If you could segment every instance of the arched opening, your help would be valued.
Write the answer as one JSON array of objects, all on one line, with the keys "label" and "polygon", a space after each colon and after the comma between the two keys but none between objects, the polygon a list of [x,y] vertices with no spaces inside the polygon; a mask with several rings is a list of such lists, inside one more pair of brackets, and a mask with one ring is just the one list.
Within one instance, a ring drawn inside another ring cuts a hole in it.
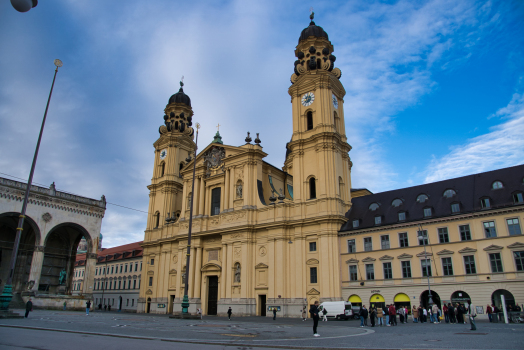
[{"label": "arched opening", "polygon": [[154,228],[158,228],[160,223],[160,214],[158,211],[155,215],[155,224]]},{"label": "arched opening", "polygon": [[339,177],[339,182],[338,180],[339,184],[338,183],[339,191],[339,195],[341,199],[344,199],[344,195],[343,197],[344,191],[344,186],[343,182],[342,177]]},{"label": "arched opening", "polygon": [[362,306],[362,302],[361,298],[357,295],[351,295],[348,299],[348,300],[352,305],[353,306],[361,307]]},{"label": "arched opening", "polygon": [[471,298],[468,293],[467,293],[463,291],[459,290],[460,291],[456,291],[451,295],[450,300],[453,305],[458,304],[456,303],[463,304],[470,304],[471,302]]},{"label": "arched opening", "polygon": [[315,199],[316,197],[316,179],[313,177],[312,176],[309,180],[309,199]]},{"label": "arched opening", "polygon": [[308,111],[307,114],[307,123],[306,130],[312,130],[313,128],[313,116],[311,111]]},{"label": "arched opening", "polygon": [[151,299],[150,296],[147,300],[146,307],[146,313],[150,313],[151,301]]},{"label": "arched opening", "polygon": [[[430,305],[429,302],[429,294],[428,290],[425,290],[420,296],[420,302],[423,307],[427,309]],[[436,292],[432,290],[431,293],[433,304],[436,304],[439,308],[440,310],[441,306],[441,301],[440,297],[437,292]]]},{"label": "arched opening", "polygon": [[122,303],[123,301],[122,296],[119,296],[119,303],[118,307],[119,306],[118,310],[121,311],[122,309]]},{"label": "arched opening", "polygon": [[512,293],[504,289],[499,289],[495,291],[491,294],[492,303],[496,306],[501,310],[502,310],[502,301],[501,296],[504,296],[505,302],[505,307],[511,306],[511,307],[515,306],[515,301],[514,297]]},{"label": "arched opening", "polygon": [[[35,245],[38,245],[40,241],[40,232],[37,225],[32,218],[26,216],[24,223],[19,245],[12,283],[13,293],[19,293],[28,287],[29,278]],[[2,290],[8,278],[10,271],[10,265],[19,217],[20,213],[10,212],[1,214],[0,215],[0,290]]]},{"label": "arched opening", "polygon": [[74,223],[62,223],[51,229],[46,238],[42,267],[38,289],[39,293],[58,294],[71,294],[75,261],[78,246],[83,236],[86,239],[88,251],[92,252],[92,240],[86,229],[79,225]]},{"label": "arched opening", "polygon": [[179,177],[183,177],[182,176],[181,170],[182,171],[184,167],[184,163],[182,162],[180,162],[179,167]]},{"label": "arched opening", "polygon": [[370,308],[377,308],[375,309],[382,308],[380,309],[385,308],[385,300],[383,296],[379,294],[373,294],[370,298],[369,302]]},{"label": "arched opening", "polygon": [[335,131],[340,132],[340,121],[337,113],[335,110],[334,115],[334,121]]},{"label": "arched opening", "polygon": [[403,307],[407,308],[408,312],[411,310],[411,301],[409,297],[409,296],[404,293],[398,293],[394,298],[394,303],[396,308]]},{"label": "arched opening", "polygon": [[161,165],[161,173],[160,177],[163,177],[165,173],[165,162],[162,162]]}]

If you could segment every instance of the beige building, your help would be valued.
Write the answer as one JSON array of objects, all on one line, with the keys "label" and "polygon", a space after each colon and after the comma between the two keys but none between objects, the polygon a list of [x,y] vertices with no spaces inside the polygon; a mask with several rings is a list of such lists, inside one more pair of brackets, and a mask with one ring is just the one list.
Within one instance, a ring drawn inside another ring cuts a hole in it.
[{"label": "beige building", "polygon": [[[189,272],[188,294],[191,302],[190,313],[201,307],[206,315],[225,314],[230,305],[236,315],[266,315],[267,307],[278,307],[280,316],[299,316],[301,307],[317,300],[341,300],[337,233],[346,220],[345,215],[351,205],[351,163],[348,153],[351,148],[347,142],[344,120],[344,89],[339,80],[342,71],[334,67],[333,47],[325,31],[312,21],[302,32],[295,53],[297,58],[289,92],[292,106],[292,121],[291,140],[287,145],[285,165],[280,169],[264,161],[265,155],[258,134],[253,144],[249,134],[242,146],[224,145],[218,132],[214,141],[200,140],[201,150],[197,156],[194,191],[192,187],[193,161],[185,160],[195,149],[191,102],[182,89],[171,97],[165,109],[164,124],[159,128],[160,138],[154,143],[155,153],[153,175],[150,187],[149,217],[143,243],[145,276],[140,293],[138,312],[170,313],[181,310],[181,302],[184,292],[184,275]],[[190,205],[193,209],[191,256],[189,269],[185,268]]]},{"label": "beige building", "polygon": [[[524,240],[522,223],[524,219],[524,165],[428,184],[354,198],[352,208],[347,215],[348,221],[339,233],[339,240],[342,292],[343,298],[357,304],[371,305],[391,304],[428,305],[428,274],[433,300],[439,304],[443,302],[470,302],[485,309],[487,304],[500,304],[500,296],[504,294],[507,304],[524,303]],[[426,251],[423,241],[419,239],[420,224],[426,237]]]}]

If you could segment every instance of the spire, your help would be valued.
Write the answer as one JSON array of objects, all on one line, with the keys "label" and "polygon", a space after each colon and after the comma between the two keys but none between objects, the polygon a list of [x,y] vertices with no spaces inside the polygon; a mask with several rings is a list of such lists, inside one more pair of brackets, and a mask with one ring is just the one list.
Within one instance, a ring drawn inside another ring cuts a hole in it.
[{"label": "spire", "polygon": [[314,13],[313,8],[312,6],[310,9],[311,14],[310,15],[310,21],[311,19],[310,25],[315,25],[315,22],[313,21],[314,17]]},{"label": "spire", "polygon": [[221,134],[220,136],[219,131],[217,131],[212,142],[210,143],[214,143],[223,144]]}]

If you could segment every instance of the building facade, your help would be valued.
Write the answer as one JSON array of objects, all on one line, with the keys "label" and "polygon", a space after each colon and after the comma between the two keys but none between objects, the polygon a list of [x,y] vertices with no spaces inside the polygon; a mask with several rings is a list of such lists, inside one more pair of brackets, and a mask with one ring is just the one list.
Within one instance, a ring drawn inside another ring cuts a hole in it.
[{"label": "building facade", "polygon": [[524,242],[522,223],[524,219],[524,165],[402,189],[353,198],[353,205],[347,216],[348,220],[339,233],[340,262],[343,298],[357,304],[380,306],[384,304],[411,305],[428,305],[428,276],[433,301],[439,304],[453,302],[469,303],[486,308],[487,304],[494,303],[501,307],[500,296],[504,294],[507,304],[524,303]]},{"label": "building facade", "polygon": [[[351,163],[348,153],[351,148],[347,142],[344,119],[344,89],[339,80],[342,71],[334,67],[333,47],[326,32],[312,21],[302,32],[294,53],[297,58],[289,92],[292,106],[292,121],[291,140],[287,145],[285,164],[281,170],[264,161],[265,155],[258,133],[253,145],[249,132],[242,146],[224,145],[218,131],[213,142],[204,146],[195,159],[186,160],[195,150],[191,100],[182,89],[170,98],[165,110],[164,123],[159,130],[159,139],[154,143],[155,155],[152,181],[150,187],[149,216],[143,244],[145,276],[140,292],[138,312],[169,313],[180,311],[185,287],[185,274],[189,274],[188,292],[191,313],[200,307],[206,315],[224,315],[230,306],[236,315],[266,315],[267,307],[277,307],[281,316],[299,316],[302,307],[315,301],[342,300],[339,271],[337,232],[346,221],[345,214],[351,206]],[[190,208],[193,212],[190,265],[186,267]],[[194,190],[192,186],[193,165],[196,169]]]}]

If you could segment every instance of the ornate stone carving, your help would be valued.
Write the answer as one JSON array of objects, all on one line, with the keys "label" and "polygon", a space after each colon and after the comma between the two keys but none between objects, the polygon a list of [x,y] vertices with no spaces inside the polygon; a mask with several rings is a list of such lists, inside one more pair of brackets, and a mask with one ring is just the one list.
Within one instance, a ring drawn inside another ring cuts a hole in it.
[{"label": "ornate stone carving", "polygon": [[175,254],[173,257],[173,262],[175,265],[178,261],[178,254]]},{"label": "ornate stone carving", "polygon": [[42,215],[42,219],[47,223],[51,221],[52,219],[52,217],[50,213],[47,212]]},{"label": "ornate stone carving", "polygon": [[214,146],[213,146],[203,155],[205,166],[209,169],[216,169],[220,167],[222,163],[222,161],[225,156],[225,151],[224,147]]},{"label": "ornate stone carving", "polygon": [[239,247],[235,248],[234,249],[234,255],[236,258],[240,258],[241,254],[241,248]]},{"label": "ornate stone carving", "polygon": [[220,222],[220,221],[219,217],[216,217],[212,219],[210,223],[213,226],[215,226],[219,224]]},{"label": "ornate stone carving", "polygon": [[243,234],[241,233],[234,233],[236,234],[232,234],[231,237],[231,238],[236,239],[234,238],[239,238],[243,237]]},{"label": "ornate stone carving", "polygon": [[212,250],[208,252],[208,261],[217,260],[218,260],[218,250]]},{"label": "ornate stone carving", "polygon": [[267,254],[267,250],[265,246],[263,246],[259,248],[259,254],[262,258],[263,257]]},{"label": "ornate stone carving", "polygon": [[242,183],[239,183],[236,188],[236,194],[238,199],[241,199],[243,195],[243,187]]},{"label": "ornate stone carving", "polygon": [[236,263],[235,267],[234,282],[236,283],[240,283],[241,281],[241,268],[240,263]]}]

